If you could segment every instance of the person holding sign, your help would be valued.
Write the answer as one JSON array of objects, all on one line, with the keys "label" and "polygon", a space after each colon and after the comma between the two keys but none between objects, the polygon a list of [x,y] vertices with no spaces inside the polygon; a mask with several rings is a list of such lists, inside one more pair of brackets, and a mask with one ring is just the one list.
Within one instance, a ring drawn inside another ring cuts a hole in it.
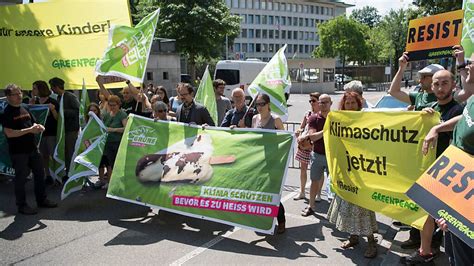
[{"label": "person holding sign", "polygon": [[[377,254],[377,241],[375,240],[374,233],[378,231],[376,217],[374,212],[358,206],[342,199],[342,198],[336,195],[330,206],[327,214],[329,222],[333,223],[339,231],[350,233],[350,238],[342,243],[341,248],[346,249],[354,246],[358,244],[360,235],[366,235],[368,239],[368,243],[367,248],[364,254],[364,257],[369,258],[374,258]],[[362,100],[356,92],[350,91],[345,93],[341,100],[339,110],[355,111],[360,111],[363,106]]]},{"label": "person holding sign", "polygon": [[415,106],[415,111],[419,111],[426,107],[430,107],[432,103],[436,101],[436,98],[432,91],[431,87],[432,81],[432,77],[436,72],[440,70],[444,70],[443,66],[436,64],[432,64],[424,68],[417,73],[420,75],[420,85],[422,91],[418,92],[407,93],[401,90],[401,84],[404,72],[408,64],[408,53],[404,52],[402,56],[399,59],[399,68],[390,85],[389,94],[397,99],[401,101]]}]

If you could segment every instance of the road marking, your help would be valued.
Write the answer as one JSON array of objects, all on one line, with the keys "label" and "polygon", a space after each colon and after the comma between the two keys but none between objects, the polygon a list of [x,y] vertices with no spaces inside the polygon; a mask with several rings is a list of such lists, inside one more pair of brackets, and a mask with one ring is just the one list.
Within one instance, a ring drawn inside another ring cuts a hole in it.
[{"label": "road marking", "polygon": [[[169,265],[173,266],[179,266],[183,264],[204,252],[208,249],[217,244],[224,239],[229,237],[236,232],[240,231],[242,229],[238,228],[236,228],[232,231],[228,231],[223,235],[217,237],[211,240],[199,247],[188,253],[182,257],[177,260],[176,260]],[[292,192],[282,198],[281,202],[283,203],[299,194],[299,192]]]}]

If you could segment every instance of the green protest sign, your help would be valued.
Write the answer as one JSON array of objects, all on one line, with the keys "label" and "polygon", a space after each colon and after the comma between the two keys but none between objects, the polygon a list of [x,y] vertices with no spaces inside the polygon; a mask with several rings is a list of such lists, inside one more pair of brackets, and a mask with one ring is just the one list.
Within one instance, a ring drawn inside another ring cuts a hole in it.
[{"label": "green protest sign", "polygon": [[217,124],[218,120],[217,105],[215,95],[212,78],[209,72],[208,66],[207,66],[200,83],[195,97],[195,101],[205,106],[209,112],[213,121]]},{"label": "green protest sign", "polygon": [[294,138],[290,132],[255,129],[229,129],[210,127],[203,129],[201,127],[166,121],[155,121],[140,116],[130,115],[122,139],[107,194],[108,197],[148,206],[154,206],[168,211],[205,219],[267,233],[272,233],[280,202],[281,191],[286,173]]},{"label": "green protest sign", "polygon": [[285,91],[289,91],[289,87],[291,87],[291,82],[288,69],[287,62],[284,52],[286,48],[286,45],[279,50],[266,65],[251,84],[248,88],[248,92],[254,99],[259,94],[264,93],[269,95],[271,108],[272,112],[279,116],[284,121],[286,121],[288,117],[288,109],[285,96]]},{"label": "green protest sign", "polygon": [[[12,166],[8,151],[9,148],[5,134],[3,132],[3,127],[0,122],[0,150],[5,151],[5,152],[0,153],[0,174],[11,176],[15,176],[15,172]],[[44,126],[49,113],[49,109],[48,105],[29,105],[28,108],[34,117],[37,123],[41,124]],[[0,101],[0,114],[3,114],[3,110],[7,105],[7,101]],[[36,142],[39,144],[41,141],[42,133],[36,135]]]},{"label": "green protest sign", "polygon": [[95,175],[98,174],[98,169],[107,137],[107,129],[103,123],[93,112],[89,112],[89,121],[79,135],[75,145],[75,150],[73,156],[74,160],[71,163],[71,169],[69,173],[69,178],[63,187],[61,198],[62,200],[72,193],[81,189],[85,181],[87,176]]},{"label": "green protest sign", "polygon": [[115,76],[124,78],[136,82],[142,82],[144,77],[147,63],[159,15],[159,9],[144,18],[133,28],[127,26],[117,25],[112,26],[109,31],[109,44],[105,51],[103,58],[96,63],[96,73],[105,76]]}]

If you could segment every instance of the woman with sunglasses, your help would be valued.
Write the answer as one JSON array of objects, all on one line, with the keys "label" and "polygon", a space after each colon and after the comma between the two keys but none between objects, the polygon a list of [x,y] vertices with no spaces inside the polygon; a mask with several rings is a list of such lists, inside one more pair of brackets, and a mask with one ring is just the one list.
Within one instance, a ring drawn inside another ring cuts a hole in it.
[{"label": "woman with sunglasses", "polygon": [[[374,233],[378,230],[377,226],[376,217],[374,212],[358,206],[342,199],[336,195],[330,206],[327,214],[329,222],[333,223],[339,231],[349,233],[350,235],[349,239],[345,241],[341,244],[341,248],[346,249],[355,246],[359,243],[359,236],[363,235],[367,236],[368,240],[367,248],[364,254],[364,257],[369,258],[374,258],[377,254],[377,241],[375,240]],[[360,111],[363,105],[362,100],[356,92],[350,91],[345,93],[340,102],[339,110],[354,111]]]},{"label": "woman with sunglasses", "polygon": [[[306,198],[305,193],[305,185],[307,181],[307,172],[308,166],[310,162],[310,158],[312,149],[312,144],[309,139],[306,141],[298,144],[298,150],[295,156],[295,159],[300,162],[300,184],[301,182],[300,190],[300,194],[293,199],[295,200],[300,200]],[[317,113],[319,110],[319,106],[318,102],[320,94],[321,93],[315,92],[309,94],[310,98],[309,102],[312,110],[308,110],[305,114],[302,122],[299,129],[296,132],[296,137],[306,135],[308,132],[308,126],[307,122],[309,117],[314,113]],[[321,199],[320,194],[317,194],[316,200]]]},{"label": "woman with sunglasses", "polygon": [[[270,103],[270,97],[266,94],[259,94],[256,99],[256,106],[258,114],[253,117],[252,122],[252,128],[258,128],[276,130],[274,129],[280,130],[284,130],[283,121],[277,116],[271,114]],[[285,211],[282,203],[280,202],[278,215],[277,218],[278,224],[277,233],[280,234],[284,233],[286,229],[285,226],[286,219],[285,218]]]}]

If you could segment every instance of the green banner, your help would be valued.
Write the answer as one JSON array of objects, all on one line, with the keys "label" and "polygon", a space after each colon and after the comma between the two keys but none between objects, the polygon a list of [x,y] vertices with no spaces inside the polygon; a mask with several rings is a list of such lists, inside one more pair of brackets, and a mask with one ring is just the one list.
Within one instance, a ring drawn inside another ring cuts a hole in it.
[{"label": "green banner", "polygon": [[273,233],[275,217],[277,217],[280,199],[294,138],[290,132],[256,129],[229,129],[210,127],[203,129],[199,126],[186,125],[182,123],[163,121],[157,121],[130,114],[122,139],[108,190],[107,197],[147,206],[153,206],[169,211],[193,217],[201,218],[266,233]]},{"label": "green banner", "polygon": [[106,127],[103,123],[93,112],[89,112],[89,121],[79,135],[75,145],[75,150],[73,156],[74,160],[71,163],[71,169],[69,173],[69,178],[63,187],[61,198],[62,200],[72,193],[81,189],[87,177],[87,176],[96,175],[98,174],[98,169],[107,137],[107,131]]},{"label": "green banner", "polygon": [[83,79],[82,91],[81,92],[80,105],[79,112],[80,124],[81,126],[85,126],[86,122],[85,120],[85,116],[87,109],[87,108],[90,104],[90,101],[88,93],[86,87],[85,80]]},{"label": "green banner", "polygon": [[461,44],[464,48],[465,54],[466,59],[470,59],[471,56],[474,52],[474,46],[473,42],[474,36],[473,30],[474,32],[474,20],[472,20],[474,16],[474,1],[472,0],[464,0],[463,4],[464,16],[462,35]]},{"label": "green banner", "polygon": [[52,160],[50,160],[50,172],[53,178],[62,183],[62,177],[66,175],[65,168],[65,132],[64,109],[64,97],[61,97],[59,104],[60,106],[58,114],[57,125],[57,132],[56,139],[57,143],[54,152]]},{"label": "green banner", "polygon": [[[15,172],[12,166],[8,151],[9,149],[6,137],[3,131],[3,127],[0,122],[0,150],[5,152],[0,153],[0,174],[11,176],[15,176]],[[41,124],[44,126],[49,113],[49,109],[48,105],[28,105],[28,108],[34,117],[37,123]],[[7,105],[7,101],[0,101],[0,114],[4,115],[3,114],[3,110]],[[42,133],[35,135],[38,146],[41,141]]]},{"label": "green banner", "polygon": [[109,45],[106,49],[103,58],[96,63],[96,73],[105,76],[115,76],[124,78],[136,82],[143,82],[148,59],[159,15],[159,8],[155,12],[151,13],[144,18],[133,28],[127,26],[115,25],[110,28],[109,33]]},{"label": "green banner", "polygon": [[284,121],[286,121],[288,117],[288,109],[285,96],[285,91],[288,91],[291,86],[291,81],[289,77],[287,62],[284,52],[286,48],[286,45],[279,50],[266,65],[251,84],[248,88],[248,92],[254,99],[259,94],[264,93],[269,95],[271,108],[272,112],[280,117]]},{"label": "green banner", "polygon": [[217,106],[215,95],[212,78],[209,72],[208,66],[207,66],[200,83],[195,97],[195,101],[205,106],[209,112],[211,117],[217,126],[218,119]]}]

